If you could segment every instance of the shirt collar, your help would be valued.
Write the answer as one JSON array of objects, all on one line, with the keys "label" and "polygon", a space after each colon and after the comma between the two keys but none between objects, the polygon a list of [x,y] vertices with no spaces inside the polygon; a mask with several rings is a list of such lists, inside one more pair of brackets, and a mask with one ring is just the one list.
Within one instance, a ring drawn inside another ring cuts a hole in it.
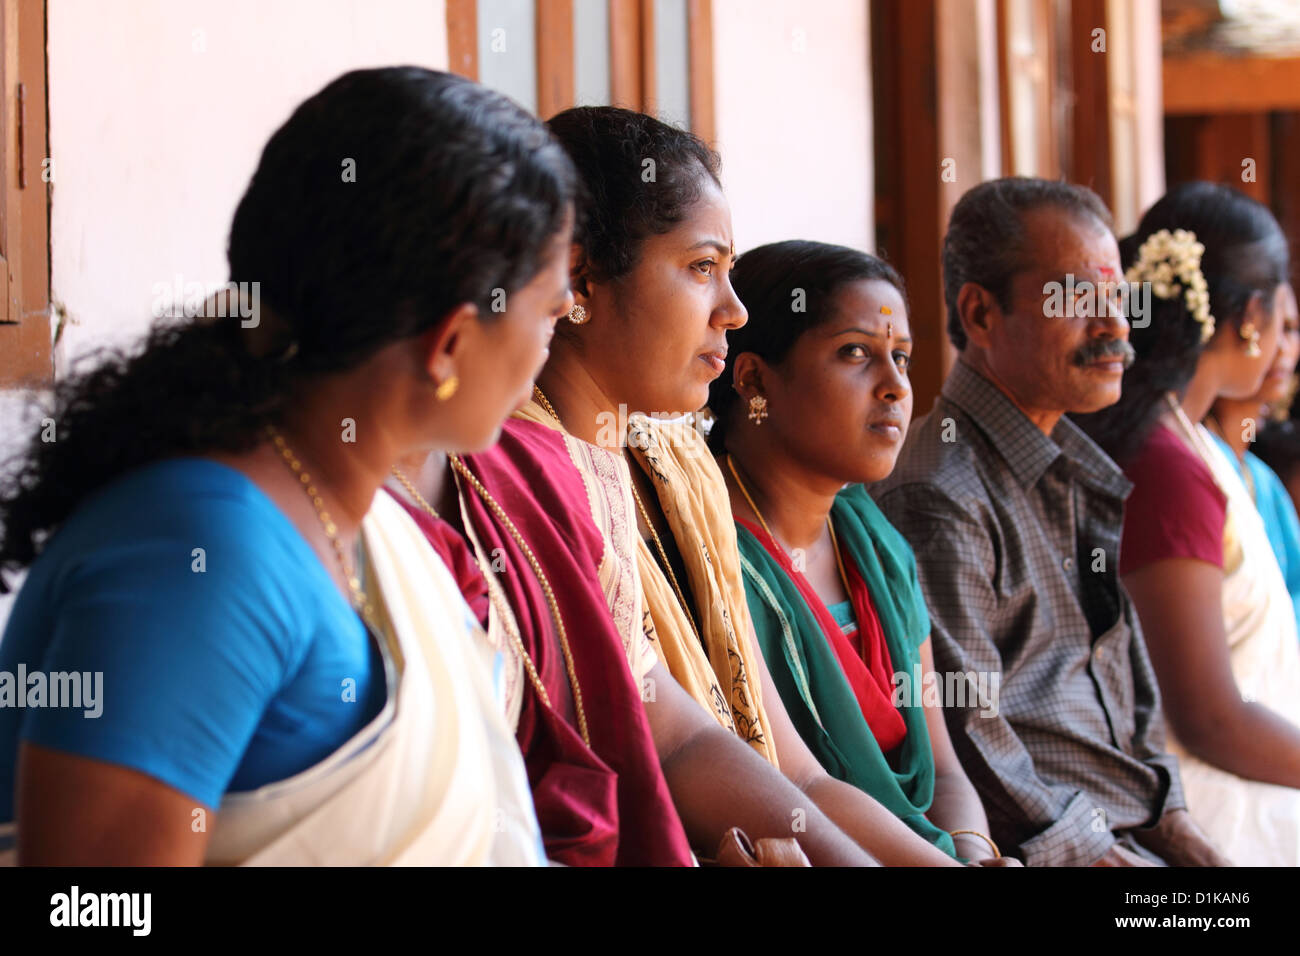
[{"label": "shirt collar", "polygon": [[1131,484],[1111,459],[1066,416],[1062,416],[1050,435],[1044,434],[1000,389],[965,362],[958,359],[942,387],[942,396],[958,407],[984,432],[1019,484],[1026,489],[1032,488],[1057,459],[1064,455],[1092,484],[1123,499],[1128,494]]}]

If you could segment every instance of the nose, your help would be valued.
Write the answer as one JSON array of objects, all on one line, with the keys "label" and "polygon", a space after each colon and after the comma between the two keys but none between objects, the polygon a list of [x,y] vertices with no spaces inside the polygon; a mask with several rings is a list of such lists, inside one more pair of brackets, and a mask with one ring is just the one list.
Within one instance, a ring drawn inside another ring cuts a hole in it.
[{"label": "nose", "polygon": [[904,369],[900,368],[897,364],[891,361],[876,386],[875,393],[878,400],[893,403],[900,402],[910,394],[910,383]]},{"label": "nose", "polygon": [[715,309],[713,315],[715,324],[720,325],[723,329],[732,330],[742,327],[748,321],[748,313],[746,307],[739,298],[731,284],[729,276],[727,276],[723,284],[722,300]]},{"label": "nose", "polygon": [[1099,311],[1100,313],[1089,326],[1089,334],[1094,337],[1128,340],[1130,324],[1125,314],[1125,302],[1118,287],[1113,291],[1100,298],[1103,306]]}]

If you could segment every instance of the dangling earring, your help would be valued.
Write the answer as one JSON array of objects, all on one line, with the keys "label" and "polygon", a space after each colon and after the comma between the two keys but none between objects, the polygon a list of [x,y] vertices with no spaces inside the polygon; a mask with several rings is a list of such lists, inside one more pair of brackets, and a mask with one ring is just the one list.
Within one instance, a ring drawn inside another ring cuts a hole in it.
[{"label": "dangling earring", "polygon": [[435,393],[436,397],[439,401],[445,401],[451,398],[457,391],[459,384],[458,376],[454,375],[439,384],[436,389]]},{"label": "dangling earring", "polygon": [[582,305],[575,303],[568,314],[568,319],[572,324],[579,325],[586,323],[589,319],[588,311]]},{"label": "dangling earring", "polygon": [[768,415],[767,408],[767,401],[765,397],[758,395],[754,395],[749,401],[749,406],[748,419],[759,426]]},{"label": "dangling earring", "polygon": [[1259,341],[1261,337],[1260,333],[1253,322],[1248,322],[1242,325],[1239,334],[1242,340],[1247,341],[1246,352],[1247,357],[1252,358],[1258,358],[1262,353]]}]

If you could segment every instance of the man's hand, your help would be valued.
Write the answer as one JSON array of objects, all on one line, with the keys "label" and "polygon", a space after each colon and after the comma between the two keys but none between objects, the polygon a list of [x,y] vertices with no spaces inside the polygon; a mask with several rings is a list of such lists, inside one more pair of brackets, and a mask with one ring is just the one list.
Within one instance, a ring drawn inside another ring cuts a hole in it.
[{"label": "man's hand", "polygon": [[1172,866],[1196,866],[1227,867],[1235,865],[1216,849],[1185,809],[1167,811],[1156,826],[1150,829],[1129,831],[1144,847],[1154,852]]}]

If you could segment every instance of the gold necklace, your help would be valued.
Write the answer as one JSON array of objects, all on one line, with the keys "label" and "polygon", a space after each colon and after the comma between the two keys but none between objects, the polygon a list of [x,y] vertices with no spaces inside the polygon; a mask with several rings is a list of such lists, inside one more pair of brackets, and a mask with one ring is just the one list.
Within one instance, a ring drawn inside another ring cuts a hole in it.
[{"label": "gold necklace", "polygon": [[276,447],[291,471],[295,474],[314,507],[324,532],[334,551],[339,565],[351,593],[353,606],[365,623],[373,629],[374,607],[369,601],[355,572],[349,568],[342,545],[337,536],[337,526],[325,509],[323,500],[309,473],[304,471],[300,462],[278,430],[272,425],[267,425],[265,431]]},{"label": "gold necklace", "polygon": [[[684,613],[698,641],[702,642],[693,616],[668,557],[667,553],[636,487],[636,483],[631,477],[629,468],[629,482],[633,497],[641,515],[646,524],[663,564],[664,569]],[[534,393],[538,400],[557,423],[563,428],[563,424],[554,408],[539,387],[535,383]]]},{"label": "gold necklace", "polygon": [[[788,554],[784,547],[771,530],[738,472],[730,452],[726,456],[728,466],[738,486],[746,500],[757,517],[764,530],[784,553]],[[839,574],[846,593],[851,600],[852,594],[831,519],[827,514],[826,522]]]},{"label": "gold necklace", "polygon": [[[575,711],[579,731],[585,744],[591,746],[581,691],[557,600],[546,576],[531,549],[509,517],[458,456],[452,455],[449,460],[458,473],[464,476],[509,532],[524,553],[543,590],[558,633],[575,706]],[[521,656],[530,680],[539,697],[548,709],[554,709],[531,656],[526,649],[514,617],[490,568],[483,568],[475,550],[475,558],[485,579],[490,598],[515,649]],[[395,465],[391,471],[420,507],[436,519],[441,520],[439,514]]]}]

